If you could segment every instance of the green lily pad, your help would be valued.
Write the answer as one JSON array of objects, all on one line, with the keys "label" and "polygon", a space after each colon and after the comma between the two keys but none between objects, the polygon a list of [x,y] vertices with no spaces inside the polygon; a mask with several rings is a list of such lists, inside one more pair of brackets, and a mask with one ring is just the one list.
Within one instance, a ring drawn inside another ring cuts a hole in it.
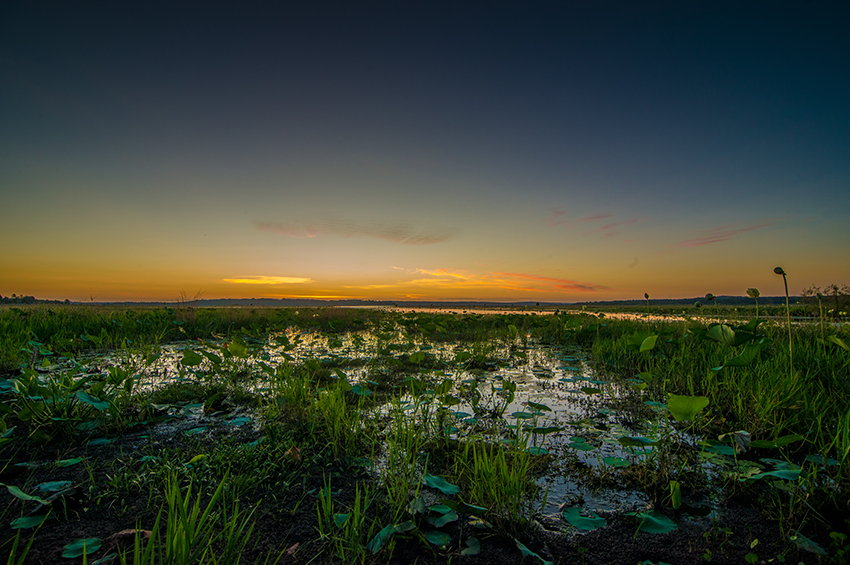
[{"label": "green lily pad", "polygon": [[480,551],[480,542],[475,537],[469,536],[466,541],[467,547],[461,551],[461,555],[477,555]]},{"label": "green lily pad", "polygon": [[47,519],[47,515],[39,515],[35,516],[21,517],[13,520],[10,524],[12,529],[28,529],[39,526]]},{"label": "green lily pad", "polygon": [[460,489],[458,486],[450,484],[440,477],[428,474],[423,475],[423,483],[430,488],[435,488],[447,495],[454,495],[459,493]]},{"label": "green lily pad", "polygon": [[435,527],[440,528],[451,522],[457,521],[459,517],[457,513],[450,510],[450,511],[438,517],[430,518],[427,521]]},{"label": "green lily pad", "polygon": [[606,457],[602,459],[604,463],[613,467],[618,468],[626,467],[630,465],[629,461],[623,458],[619,457]]},{"label": "green lily pad", "polygon": [[427,531],[422,533],[426,540],[430,542],[431,544],[439,547],[443,547],[448,545],[451,541],[451,536],[443,532],[437,531]]},{"label": "green lily pad", "polygon": [[461,513],[475,515],[479,516],[485,514],[489,510],[486,508],[468,504],[463,502],[451,500],[443,500],[442,504],[450,508],[456,512]]},{"label": "green lily pad", "polygon": [[670,412],[677,421],[684,421],[693,420],[697,413],[698,413],[708,406],[709,402],[708,398],[703,396],[684,396],[668,394],[668,398],[667,405]]},{"label": "green lily pad", "polygon": [[93,553],[100,549],[101,545],[101,540],[98,538],[87,538],[83,539],[80,539],[68,544],[63,547],[62,557],[67,558],[75,558]]},{"label": "green lily pad", "polygon": [[536,558],[543,565],[554,565],[552,561],[548,561],[544,559],[534,552],[529,549],[523,544],[518,540],[515,539],[515,542],[522,555],[525,557],[529,557]]},{"label": "green lily pad", "polygon": [[395,531],[395,526],[390,525],[385,527],[368,542],[367,549],[374,554],[381,550],[386,544],[392,536]]},{"label": "green lily pad", "polygon": [[585,517],[580,515],[581,509],[580,507],[571,507],[566,509],[565,509],[562,515],[567,522],[574,527],[586,531],[590,531],[604,527],[607,525],[607,521],[591,511],[587,511],[593,517]]},{"label": "green lily pad", "polygon": [[333,520],[336,527],[340,528],[345,525],[348,521],[350,514],[348,513],[338,513],[333,515]]},{"label": "green lily pad", "polygon": [[638,520],[638,531],[660,534],[672,531],[677,527],[675,523],[662,513],[654,510],[650,512],[630,512],[625,514],[633,516]]}]

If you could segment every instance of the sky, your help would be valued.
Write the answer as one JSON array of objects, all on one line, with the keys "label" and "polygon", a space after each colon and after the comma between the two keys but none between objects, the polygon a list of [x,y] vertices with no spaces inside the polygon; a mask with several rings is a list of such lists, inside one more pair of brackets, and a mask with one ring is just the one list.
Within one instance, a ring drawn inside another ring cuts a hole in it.
[{"label": "sky", "polygon": [[407,2],[7,2],[0,6],[0,294],[76,301],[175,300],[182,298],[293,298],[565,302],[744,294],[752,286],[765,295],[784,295],[783,281],[772,269],[784,267],[792,295],[808,287],[850,283],[850,3],[843,0],[779,1]]}]

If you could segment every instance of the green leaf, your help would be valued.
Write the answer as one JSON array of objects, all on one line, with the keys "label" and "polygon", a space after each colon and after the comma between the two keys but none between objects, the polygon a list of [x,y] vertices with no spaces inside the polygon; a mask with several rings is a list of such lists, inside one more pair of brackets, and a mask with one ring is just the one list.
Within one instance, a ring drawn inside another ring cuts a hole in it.
[{"label": "green leaf", "polygon": [[708,398],[703,396],[681,396],[672,394],[668,394],[668,398],[667,405],[670,412],[677,421],[693,420],[696,414],[708,406],[709,402]]},{"label": "green leaf", "polygon": [[578,529],[586,531],[590,531],[604,527],[607,525],[607,521],[591,511],[587,511],[592,517],[587,517],[581,516],[581,507],[571,507],[564,510],[563,515],[564,519],[572,526]]},{"label": "green leaf", "polygon": [[420,351],[409,356],[409,362],[415,364],[420,364],[425,358],[425,353]]},{"label": "green leaf", "polygon": [[850,352],[850,347],[848,347],[847,343],[837,336],[831,335],[826,338],[826,340],[831,342],[844,349]]},{"label": "green leaf", "polygon": [[550,452],[543,447],[531,446],[526,449],[527,454],[539,456],[546,455]]},{"label": "green leaf", "polygon": [[87,446],[91,447],[92,446],[105,445],[110,444],[114,442],[114,439],[104,438],[99,438],[91,440],[87,444]]},{"label": "green leaf", "polygon": [[650,512],[630,512],[625,514],[634,516],[638,521],[638,531],[643,531],[649,533],[657,533],[655,534],[667,533],[677,528],[675,523],[662,513],[654,510]]},{"label": "green leaf", "polygon": [[206,458],[206,454],[199,454],[195,456],[187,463],[191,465],[200,461]]},{"label": "green leaf", "polygon": [[442,515],[438,517],[428,519],[428,522],[435,527],[440,528],[451,522],[457,521],[459,517],[457,513],[450,510],[449,512]]},{"label": "green leaf", "polygon": [[650,351],[655,348],[656,342],[659,336],[657,335],[651,335],[643,340],[640,347],[640,352]]},{"label": "green leaf", "polygon": [[13,520],[10,524],[12,529],[28,529],[39,526],[47,519],[47,515],[39,515],[33,516],[21,517]]},{"label": "green leaf", "polygon": [[420,513],[424,513],[427,509],[426,503],[423,497],[417,495],[408,505],[407,510],[411,515],[415,515]]},{"label": "green leaf", "polygon": [[594,387],[581,387],[582,392],[589,395],[601,393],[602,391],[601,389]]},{"label": "green leaf", "polygon": [[736,338],[735,336],[735,332],[730,326],[723,324],[715,324],[710,328],[706,334],[706,337],[713,340],[730,346],[735,345]]},{"label": "green leaf", "polygon": [[451,536],[443,532],[437,531],[427,531],[422,533],[426,540],[432,544],[439,547],[443,547],[448,545],[451,541]]},{"label": "green leaf", "polygon": [[359,384],[352,386],[351,391],[355,394],[359,396],[367,396],[371,394],[371,391],[364,385]]},{"label": "green leaf", "polygon": [[553,562],[545,560],[537,554],[529,549],[523,544],[518,540],[515,539],[516,544],[522,555],[526,557],[530,557],[538,559],[541,564],[546,565],[554,565]]},{"label": "green leaf", "polygon": [[448,500],[441,500],[442,504],[450,508],[456,512],[480,516],[485,514],[489,509],[482,507],[468,504],[460,501]]},{"label": "green leaf", "polygon": [[340,528],[348,522],[350,514],[348,513],[338,513],[333,515],[333,520],[336,527]]},{"label": "green leaf", "polygon": [[650,372],[646,371],[645,371],[638,374],[637,377],[643,381],[648,384],[652,381],[654,377],[653,376]]},{"label": "green leaf", "polygon": [[183,349],[183,356],[180,362],[182,366],[190,367],[194,367],[200,365],[202,361],[202,357],[193,351],[189,349]]},{"label": "green leaf", "polygon": [[817,543],[803,535],[798,531],[795,530],[794,533],[791,537],[792,541],[794,541],[798,548],[814,553],[821,556],[827,556],[827,552]]},{"label": "green leaf", "polygon": [[202,350],[199,352],[210,361],[214,365],[221,365],[223,361],[221,357],[214,353]]},{"label": "green leaf", "polygon": [[586,442],[582,437],[580,440],[576,440],[571,442],[567,446],[577,450],[583,451],[587,451],[594,450],[595,446],[591,444]]},{"label": "green leaf", "polygon": [[248,358],[248,350],[246,345],[240,340],[234,340],[228,344],[227,349],[232,355],[238,358]]},{"label": "green leaf", "polygon": [[[39,504],[47,505],[48,503],[40,497],[26,494],[19,488],[15,486],[9,485],[5,485],[8,491],[8,492],[17,498],[24,501],[35,501],[41,503]],[[0,483],[1,486],[4,483]]]},{"label": "green leaf", "polygon": [[681,507],[682,503],[681,492],[681,487],[679,482],[671,480],[669,484],[671,503],[672,507],[677,510]]},{"label": "green leaf", "polygon": [[374,554],[381,550],[386,544],[392,536],[395,531],[395,526],[391,525],[385,527],[368,542],[367,549]]},{"label": "green leaf", "polygon": [[106,401],[101,400],[92,396],[85,391],[81,390],[75,393],[75,396],[81,401],[94,407],[98,410],[102,411],[107,409],[110,407],[110,403]]},{"label": "green leaf", "polygon": [[547,427],[531,427],[526,430],[532,433],[544,435],[557,432],[563,430],[563,428],[556,426],[549,426]]},{"label": "green leaf", "polygon": [[747,478],[744,480],[759,480],[768,477],[779,478],[777,479],[796,481],[799,477],[802,471],[798,469],[781,469],[757,474]]},{"label": "green leaf", "polygon": [[477,555],[480,551],[480,542],[475,537],[469,536],[466,541],[467,547],[461,551],[461,555]]},{"label": "green leaf", "polygon": [[439,395],[444,395],[448,393],[452,388],[454,384],[454,381],[450,379],[444,379],[435,389],[435,393]]},{"label": "green leaf", "polygon": [[67,480],[57,481],[41,483],[35,487],[38,490],[45,492],[56,492],[61,491],[72,486],[74,482]]},{"label": "green leaf", "polygon": [[548,406],[543,404],[539,404],[534,402],[528,401],[527,406],[536,410],[543,411],[552,411],[552,409]]},{"label": "green leaf", "polygon": [[430,488],[435,488],[447,495],[455,495],[459,493],[460,489],[458,486],[450,484],[440,477],[428,474],[423,475],[423,483]]},{"label": "green leaf", "polygon": [[630,465],[629,461],[623,458],[619,457],[606,457],[602,459],[604,463],[613,467],[618,468],[626,467]]},{"label": "green leaf", "polygon": [[747,343],[741,353],[737,356],[724,363],[723,367],[740,367],[749,366],[755,360],[763,346],[761,343]]},{"label": "green leaf", "polygon": [[70,466],[75,465],[83,461],[83,458],[80,457],[58,461],[54,464],[58,467],[66,467]]},{"label": "green leaf", "polygon": [[98,538],[87,538],[83,539],[80,539],[68,544],[63,547],[62,557],[67,558],[75,558],[93,553],[100,549],[101,545],[101,540]]}]

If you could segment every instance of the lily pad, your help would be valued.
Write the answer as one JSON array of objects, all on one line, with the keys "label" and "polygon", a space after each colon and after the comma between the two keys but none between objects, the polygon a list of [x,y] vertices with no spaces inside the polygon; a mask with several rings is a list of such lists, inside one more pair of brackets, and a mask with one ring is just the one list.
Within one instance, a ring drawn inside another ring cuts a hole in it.
[{"label": "lily pad", "polygon": [[474,537],[470,536],[466,541],[467,547],[461,551],[461,555],[477,555],[480,551],[480,542]]},{"label": "lily pad", "polygon": [[708,398],[703,396],[684,396],[668,394],[667,406],[670,412],[677,421],[684,421],[693,420],[697,413],[698,413],[708,406],[709,402]]},{"label": "lily pad", "polygon": [[443,547],[451,543],[451,536],[443,532],[437,531],[427,531],[422,533],[426,540],[432,544],[439,547]]},{"label": "lily pad", "polygon": [[430,488],[435,488],[447,495],[454,495],[459,493],[460,489],[458,486],[450,484],[440,477],[428,474],[423,475],[423,483]]},{"label": "lily pad", "polygon": [[11,529],[27,529],[39,526],[47,519],[47,515],[38,515],[36,516],[28,516],[15,519],[10,523]]},{"label": "lily pad", "polygon": [[569,524],[578,529],[586,531],[590,531],[604,527],[607,525],[607,521],[591,511],[587,511],[593,517],[586,517],[579,515],[582,509],[579,507],[571,507],[564,510],[562,515]]},{"label": "lily pad", "polygon": [[638,531],[660,534],[667,533],[677,528],[676,524],[665,515],[657,511],[648,512],[630,512],[625,514],[633,516],[638,520]]},{"label": "lily pad", "polygon": [[93,553],[100,549],[102,543],[99,538],[86,538],[84,539],[80,539],[68,544],[63,547],[62,557],[67,558],[75,558]]}]

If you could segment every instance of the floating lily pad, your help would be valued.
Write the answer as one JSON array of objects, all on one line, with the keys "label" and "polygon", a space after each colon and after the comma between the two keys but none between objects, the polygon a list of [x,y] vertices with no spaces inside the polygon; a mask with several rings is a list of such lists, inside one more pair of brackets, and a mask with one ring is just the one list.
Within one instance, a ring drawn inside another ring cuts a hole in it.
[{"label": "floating lily pad", "polygon": [[623,458],[619,457],[603,457],[603,462],[607,465],[617,468],[626,467],[630,465],[629,461]]},{"label": "floating lily pad", "polygon": [[590,531],[604,527],[607,525],[607,521],[591,511],[587,511],[592,517],[585,517],[580,514],[582,509],[579,507],[571,507],[564,510],[562,515],[567,522],[574,527],[586,531]]}]

